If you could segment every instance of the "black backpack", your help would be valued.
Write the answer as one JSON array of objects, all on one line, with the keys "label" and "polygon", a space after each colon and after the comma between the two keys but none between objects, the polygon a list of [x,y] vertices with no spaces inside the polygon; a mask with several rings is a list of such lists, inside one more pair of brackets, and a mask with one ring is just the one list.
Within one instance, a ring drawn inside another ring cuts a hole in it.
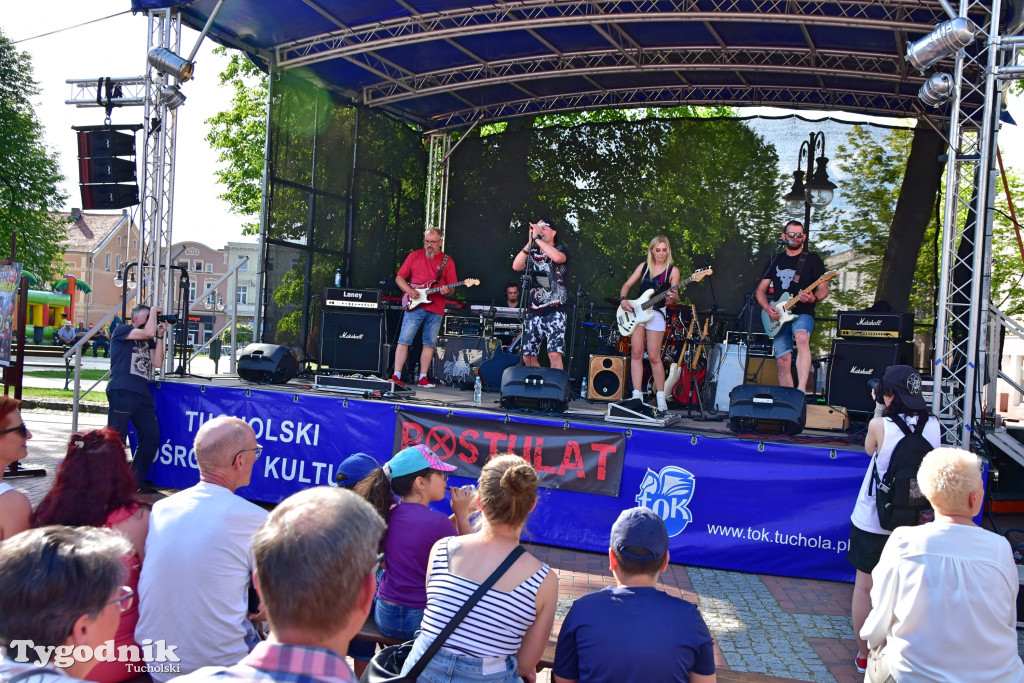
[{"label": "black backpack", "polygon": [[883,477],[879,478],[876,462],[873,473],[877,513],[881,528],[891,531],[901,526],[915,526],[932,520],[934,516],[931,506],[918,487],[917,474],[923,458],[934,448],[922,435],[928,418],[920,417],[913,431],[898,414],[890,417],[904,434],[893,450],[887,471]]}]

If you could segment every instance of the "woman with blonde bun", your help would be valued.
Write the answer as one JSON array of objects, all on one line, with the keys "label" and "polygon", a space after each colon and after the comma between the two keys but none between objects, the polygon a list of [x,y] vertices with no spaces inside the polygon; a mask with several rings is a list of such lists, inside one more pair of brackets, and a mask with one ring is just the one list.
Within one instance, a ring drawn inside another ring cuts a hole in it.
[{"label": "woman with blonde bun", "polygon": [[[528,553],[523,553],[473,607],[432,658],[418,678],[420,682],[449,683],[485,681],[491,683],[536,680],[536,668],[551,634],[557,597],[557,577],[549,567]],[[403,670],[407,673],[464,603],[520,543],[520,534],[537,501],[537,474],[529,463],[515,455],[502,455],[488,462],[481,471],[476,501],[480,512],[473,533],[441,539],[432,548],[427,578],[427,604],[421,627]]]}]

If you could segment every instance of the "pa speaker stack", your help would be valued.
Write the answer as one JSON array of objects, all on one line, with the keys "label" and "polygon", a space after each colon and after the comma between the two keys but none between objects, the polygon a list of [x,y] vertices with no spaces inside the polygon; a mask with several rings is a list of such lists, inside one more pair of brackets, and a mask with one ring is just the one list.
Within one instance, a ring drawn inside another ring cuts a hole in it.
[{"label": "pa speaker stack", "polygon": [[894,312],[871,312],[843,311],[838,313],[838,332],[843,337],[833,340],[829,363],[826,390],[826,402],[830,405],[845,406],[852,417],[866,418],[872,414],[875,405],[868,386],[869,379],[881,377],[890,365],[913,365],[913,314]]}]

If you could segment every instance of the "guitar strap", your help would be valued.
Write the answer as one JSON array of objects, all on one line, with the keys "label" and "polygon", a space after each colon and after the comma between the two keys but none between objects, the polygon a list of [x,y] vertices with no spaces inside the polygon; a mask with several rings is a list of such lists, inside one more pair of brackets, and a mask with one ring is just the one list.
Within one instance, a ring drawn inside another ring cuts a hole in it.
[{"label": "guitar strap", "polygon": [[805,247],[798,260],[795,270],[794,283],[799,285],[803,269],[808,253]]},{"label": "guitar strap", "polygon": [[447,253],[445,255],[439,268],[437,276],[434,281],[427,285],[426,288],[430,288],[438,284],[442,277],[450,257]]}]

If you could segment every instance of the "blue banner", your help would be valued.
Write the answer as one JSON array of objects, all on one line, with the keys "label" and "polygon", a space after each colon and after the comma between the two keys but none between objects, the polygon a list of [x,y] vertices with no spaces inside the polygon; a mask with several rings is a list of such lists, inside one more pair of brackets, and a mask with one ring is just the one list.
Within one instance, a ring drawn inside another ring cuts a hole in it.
[{"label": "blue banner", "polygon": [[[673,563],[797,577],[850,581],[855,573],[845,559],[849,536],[849,515],[870,459],[859,448],[847,450],[786,442],[743,440],[723,435],[705,435],[557,419],[428,408],[402,404],[402,413],[422,416],[422,422],[469,419],[519,425],[521,431],[531,424],[572,432],[602,433],[626,441],[617,497],[572,490],[544,488],[523,536],[526,541],[597,552],[607,552],[610,527],[621,510],[638,505],[650,506],[664,518],[671,534],[670,551]],[[152,386],[162,433],[158,458],[151,473],[154,484],[183,489],[199,481],[192,445],[197,428],[205,421],[221,414],[238,416],[251,424],[264,451],[253,472],[252,483],[237,493],[255,501],[278,502],[294,492],[315,485],[333,485],[337,464],[353,452],[366,452],[382,463],[392,456],[398,421],[398,405],[331,395],[287,392],[284,388],[222,388],[167,382]]]}]

